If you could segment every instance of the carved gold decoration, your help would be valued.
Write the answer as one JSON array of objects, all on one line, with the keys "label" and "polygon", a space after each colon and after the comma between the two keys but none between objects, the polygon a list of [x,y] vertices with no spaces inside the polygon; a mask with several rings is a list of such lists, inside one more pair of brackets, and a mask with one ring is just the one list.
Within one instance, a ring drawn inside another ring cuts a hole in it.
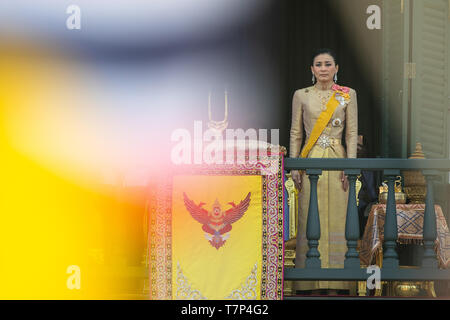
[{"label": "carved gold decoration", "polygon": [[412,186],[406,187],[405,185],[405,191],[407,195],[407,197],[410,203],[423,203],[425,202],[426,192],[426,186]]},{"label": "carved gold decoration", "polygon": [[296,251],[294,250],[285,250],[285,264],[284,262],[285,267],[295,267],[294,258],[295,260]]},{"label": "carved gold decoration", "polygon": [[366,281],[358,281],[358,296],[366,296],[367,294],[367,285]]},{"label": "carved gold decoration", "polygon": [[437,297],[435,292],[434,285],[434,281],[427,281],[422,283],[422,288],[425,289],[428,294],[428,296],[436,298]]},{"label": "carved gold decoration", "polygon": [[285,186],[287,190],[288,194],[289,216],[289,239],[295,238],[297,234],[298,214],[298,191],[295,186],[294,182],[290,173],[286,174],[287,179],[285,183]]},{"label": "carved gold decoration", "polygon": [[359,206],[359,200],[358,196],[360,191],[362,187],[362,182],[360,181],[361,177],[361,175],[359,175],[355,183],[356,194],[356,198],[357,206]]},{"label": "carved gold decoration", "polygon": [[[294,250],[290,249],[285,250],[284,259],[284,264],[285,268],[291,268],[295,267],[294,258],[295,260],[296,253],[295,248],[293,249]],[[294,281],[284,281],[284,288],[283,292],[285,296],[292,295],[294,294]]]},{"label": "carved gold decoration", "polygon": [[247,278],[244,284],[242,284],[240,289],[233,290],[225,299],[244,300],[255,300],[257,297],[256,291],[257,279],[257,266],[256,262],[250,274]]},{"label": "carved gold decoration", "polygon": [[[395,193],[395,202],[398,204],[405,204],[407,199],[407,197],[405,193]],[[384,204],[388,203],[387,202],[387,199],[388,193],[386,192],[384,192],[379,195],[379,203]]]},{"label": "carved gold decoration", "polygon": [[199,290],[192,290],[187,278],[183,275],[179,262],[177,262],[177,288],[176,295],[175,299],[180,300],[206,300],[207,298],[202,295]]},{"label": "carved gold decoration", "polygon": [[[426,182],[425,178],[420,170],[406,170],[402,172],[404,179],[404,187],[408,200],[412,203],[425,203],[426,187]],[[420,142],[417,142],[415,150],[409,158],[410,159],[425,159],[425,156],[422,150],[422,146]]]},{"label": "carved gold decoration", "polygon": [[394,281],[391,287],[392,287],[391,291],[395,296],[408,297],[422,296],[426,294],[429,297],[437,297],[434,288],[434,281]]},{"label": "carved gold decoration", "polygon": [[[395,193],[400,193],[402,192],[401,181],[401,176],[397,176],[396,178],[394,187]],[[385,192],[386,194],[388,191],[388,187],[386,179],[379,188],[379,192],[380,194]]]},{"label": "carved gold decoration", "polygon": [[[405,204],[407,199],[407,198],[406,194],[402,192],[401,181],[402,177],[401,176],[397,176],[394,186],[395,194],[395,200],[397,204]],[[384,181],[380,187],[379,188],[379,203],[383,204],[387,204],[388,188],[387,181]]]},{"label": "carved gold decoration", "polygon": [[[405,297],[411,297],[423,295],[425,293],[430,297],[437,297],[434,288],[434,281],[393,281],[390,285],[390,291],[393,295]],[[413,266],[400,266],[401,269],[417,269],[417,267]]]},{"label": "carved gold decoration", "polygon": [[394,282],[394,288],[396,296],[409,297],[417,296],[420,292],[420,287],[421,287],[419,282]]}]

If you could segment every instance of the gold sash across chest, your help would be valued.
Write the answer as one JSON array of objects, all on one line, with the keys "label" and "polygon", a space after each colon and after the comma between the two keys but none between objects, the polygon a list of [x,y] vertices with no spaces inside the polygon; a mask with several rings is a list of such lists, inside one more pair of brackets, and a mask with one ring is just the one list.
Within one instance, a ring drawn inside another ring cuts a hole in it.
[{"label": "gold sash across chest", "polygon": [[311,150],[326,127],[330,120],[334,112],[340,103],[335,96],[337,92],[334,92],[330,99],[326,105],[326,109],[319,116],[311,132],[310,136],[303,149],[300,155],[301,158],[306,158]]}]

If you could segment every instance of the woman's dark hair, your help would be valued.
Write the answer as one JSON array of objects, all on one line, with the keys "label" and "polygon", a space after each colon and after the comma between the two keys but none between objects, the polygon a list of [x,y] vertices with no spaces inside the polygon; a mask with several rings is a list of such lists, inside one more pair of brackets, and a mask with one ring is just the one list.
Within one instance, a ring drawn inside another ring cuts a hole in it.
[{"label": "woman's dark hair", "polygon": [[322,54],[326,54],[330,55],[333,59],[335,63],[336,66],[338,63],[336,55],[334,51],[330,49],[326,48],[322,48],[317,50],[313,53],[311,61],[311,65],[315,64],[314,63],[314,60],[317,56]]}]

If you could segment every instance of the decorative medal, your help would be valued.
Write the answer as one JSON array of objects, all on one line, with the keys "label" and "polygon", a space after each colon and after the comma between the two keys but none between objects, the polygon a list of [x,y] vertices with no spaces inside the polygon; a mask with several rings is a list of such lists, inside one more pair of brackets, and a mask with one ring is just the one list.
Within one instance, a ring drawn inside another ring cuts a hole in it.
[{"label": "decorative medal", "polygon": [[345,87],[334,84],[332,87],[332,90],[335,91],[335,99],[339,102],[342,107],[343,105],[344,107],[346,99],[348,101],[350,98],[349,91],[351,90],[347,87]]},{"label": "decorative medal", "polygon": [[336,118],[332,120],[332,126],[335,127],[340,127],[342,123],[342,120],[340,118]]}]

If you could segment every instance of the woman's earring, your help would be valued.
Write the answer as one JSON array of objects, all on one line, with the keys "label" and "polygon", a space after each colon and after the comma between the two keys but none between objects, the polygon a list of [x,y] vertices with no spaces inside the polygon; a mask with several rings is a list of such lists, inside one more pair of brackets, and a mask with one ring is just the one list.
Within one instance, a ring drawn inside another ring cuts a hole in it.
[{"label": "woman's earring", "polygon": [[337,80],[337,73],[335,73],[334,77],[334,81],[336,84]]},{"label": "woman's earring", "polygon": [[315,82],[315,77],[313,73],[312,75],[312,84],[316,83]]}]

